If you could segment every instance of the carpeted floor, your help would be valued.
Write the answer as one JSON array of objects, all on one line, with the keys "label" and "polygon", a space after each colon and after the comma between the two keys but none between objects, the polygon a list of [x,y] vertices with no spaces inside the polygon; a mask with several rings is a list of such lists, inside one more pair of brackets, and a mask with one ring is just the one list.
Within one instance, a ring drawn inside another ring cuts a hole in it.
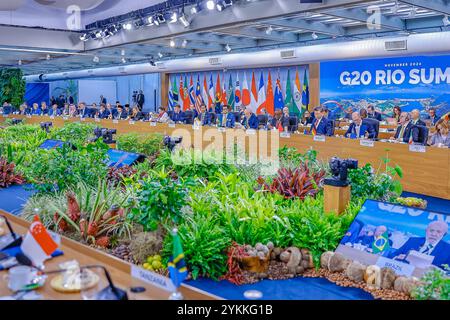
[{"label": "carpeted floor", "polygon": [[20,213],[28,198],[32,196],[35,192],[31,190],[31,185],[26,185],[20,186],[16,185],[5,189],[0,189],[0,209],[5,211],[16,215]]}]

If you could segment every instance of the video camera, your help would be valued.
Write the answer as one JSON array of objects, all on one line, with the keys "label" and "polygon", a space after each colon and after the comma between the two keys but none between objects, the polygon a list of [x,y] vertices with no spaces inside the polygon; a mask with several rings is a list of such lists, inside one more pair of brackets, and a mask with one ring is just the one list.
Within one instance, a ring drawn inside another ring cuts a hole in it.
[{"label": "video camera", "polygon": [[330,169],[333,176],[324,180],[324,183],[327,185],[342,187],[349,186],[349,181],[347,180],[348,174],[348,169],[358,169],[358,161],[354,159],[341,159],[337,157],[333,157],[329,162]]},{"label": "video camera", "polygon": [[20,119],[13,118],[12,121],[12,125],[17,125],[23,122],[23,121],[24,120]]},{"label": "video camera", "polygon": [[177,137],[165,136],[163,142],[165,147],[166,147],[171,151],[173,151],[176,145],[182,142],[182,137]]},{"label": "video camera", "polygon": [[54,125],[53,124],[52,122],[42,122],[40,123],[41,129],[45,130],[48,134],[50,132],[50,128]]},{"label": "video camera", "polygon": [[117,141],[113,140],[113,135],[117,133],[117,130],[115,129],[101,128],[98,127],[94,129],[94,133],[95,137],[91,139],[90,138],[90,142],[96,142],[98,139],[103,138],[103,142],[107,144],[115,144],[116,142]]}]

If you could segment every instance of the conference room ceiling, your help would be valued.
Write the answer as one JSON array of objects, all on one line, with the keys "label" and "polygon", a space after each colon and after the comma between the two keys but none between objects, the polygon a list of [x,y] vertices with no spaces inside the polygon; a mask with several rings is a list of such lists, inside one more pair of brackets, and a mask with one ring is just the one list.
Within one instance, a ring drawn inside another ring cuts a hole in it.
[{"label": "conference room ceiling", "polygon": [[[22,32],[21,37],[14,37],[14,33],[7,38],[1,28],[13,28],[0,25],[0,66],[20,66],[26,75],[106,67],[178,58],[219,54],[230,52],[241,52],[297,46],[305,46],[340,41],[352,41],[378,37],[405,36],[409,34],[445,31],[450,31],[448,24],[448,16],[450,12],[450,0],[429,0],[425,1],[413,0],[382,1],[330,0],[321,5],[313,4],[299,4],[299,0],[235,0],[233,5],[220,12],[215,10],[211,11],[205,9],[194,15],[190,14],[189,6],[185,11],[191,24],[186,28],[179,23],[166,23],[159,26],[144,26],[136,30],[124,30],[106,39],[91,39],[85,42],[80,41],[79,37],[84,31],[53,30],[28,28],[26,33]],[[367,22],[373,10],[380,10],[381,15],[378,28],[369,27]],[[160,1],[148,1],[149,6]],[[32,42],[38,36],[39,44]],[[24,27],[12,27],[17,30]],[[55,42],[55,36],[59,37]]]}]

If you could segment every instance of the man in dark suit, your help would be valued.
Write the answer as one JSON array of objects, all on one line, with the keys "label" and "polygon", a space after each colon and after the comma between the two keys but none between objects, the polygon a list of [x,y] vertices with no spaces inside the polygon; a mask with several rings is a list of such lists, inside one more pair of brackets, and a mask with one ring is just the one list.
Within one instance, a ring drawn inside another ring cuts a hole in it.
[{"label": "man in dark suit", "polygon": [[430,121],[430,125],[433,127],[440,118],[436,115],[436,109],[434,108],[430,108],[428,111],[428,115],[425,119]]},{"label": "man in dark suit", "polygon": [[399,119],[399,126],[398,126],[395,134],[394,137],[391,137],[391,141],[393,139],[398,141],[407,143],[411,141],[414,142],[418,142],[419,140],[419,132],[418,128],[413,125],[410,120],[410,115],[406,112],[402,112]]},{"label": "man in dark suit", "polygon": [[219,128],[220,127],[234,128],[235,124],[235,118],[234,114],[231,113],[232,109],[231,106],[227,105],[225,106],[223,106],[222,113],[223,114],[219,114],[217,120]]},{"label": "man in dark suit", "polygon": [[108,119],[110,115],[110,111],[106,109],[106,108],[105,104],[101,104],[100,107],[99,111],[98,112],[98,118],[101,119]]},{"label": "man in dark suit", "polygon": [[420,119],[420,111],[417,109],[415,109],[411,111],[411,121],[413,125],[426,126],[425,122]]},{"label": "man in dark suit", "polygon": [[142,111],[144,103],[145,103],[145,98],[144,94],[142,90],[139,90],[139,92],[136,97],[136,102],[140,111]]},{"label": "man in dark suit", "polygon": [[372,104],[367,107],[367,114],[368,118],[372,118],[378,120],[378,121],[382,121],[382,118],[381,113],[377,112]]},{"label": "man in dark suit", "polygon": [[324,113],[323,112],[324,110],[322,106],[317,106],[319,107],[314,108],[314,113],[315,117],[311,126],[309,133],[313,135],[323,135],[332,136],[333,129],[332,126],[333,125],[332,121],[328,121],[328,119],[324,117]]},{"label": "man in dark suit", "polygon": [[174,110],[174,111],[171,116],[171,120],[176,123],[183,123],[184,121],[184,112],[181,111],[181,109],[180,105],[175,105]]},{"label": "man in dark suit", "polygon": [[105,97],[102,95],[100,96],[100,100],[99,104],[102,105],[100,104],[105,104],[106,106],[107,101]]},{"label": "man in dark suit", "polygon": [[254,114],[250,108],[246,108],[244,112],[244,116],[245,115],[241,123],[244,128],[247,129],[258,129],[259,123],[257,116]]},{"label": "man in dark suit", "polygon": [[125,111],[124,112],[123,106],[119,105],[117,109],[117,111],[114,117],[114,119],[118,120],[122,120],[127,119],[128,115]]},{"label": "man in dark suit", "polygon": [[58,110],[58,106],[55,102],[55,104],[53,104],[51,108],[48,112],[48,116],[53,116],[53,117],[61,115],[59,108]]},{"label": "man in dark suit", "polygon": [[207,106],[203,105],[201,107],[201,113],[197,115],[197,118],[201,125],[203,126],[207,125],[211,125],[211,115],[210,113],[206,111],[206,107]]},{"label": "man in dark suit", "polygon": [[359,113],[360,112],[354,112],[352,115],[352,121],[353,121],[350,125],[346,133],[345,132],[345,137],[354,139],[359,138],[366,138],[373,139],[376,135],[375,129],[371,126],[364,124]]},{"label": "man in dark suit", "polygon": [[85,103],[84,102],[80,102],[82,103],[79,103],[77,115],[82,118],[86,118],[91,117],[91,110],[87,108]]},{"label": "man in dark suit", "polygon": [[448,224],[443,221],[432,221],[427,227],[425,237],[411,237],[398,249],[390,254],[389,257],[393,259],[408,262],[407,258],[411,251],[416,251],[423,254],[429,255],[434,257],[432,264],[442,268],[444,263],[450,265],[450,244],[443,240],[448,231]]}]

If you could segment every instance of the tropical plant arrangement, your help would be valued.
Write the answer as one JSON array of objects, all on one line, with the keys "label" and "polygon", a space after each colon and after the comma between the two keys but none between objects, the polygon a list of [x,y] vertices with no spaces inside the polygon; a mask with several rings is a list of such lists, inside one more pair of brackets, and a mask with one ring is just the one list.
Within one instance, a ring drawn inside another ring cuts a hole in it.
[{"label": "tropical plant arrangement", "polygon": [[15,165],[14,163],[10,163],[4,158],[0,157],[0,188],[5,188],[12,185],[17,184],[23,184],[25,181],[24,177],[20,174],[15,172]]},{"label": "tropical plant arrangement", "polygon": [[[400,179],[403,173],[399,167],[389,167],[387,158],[383,170],[374,171],[370,165],[349,172],[349,179],[352,184],[352,200],[343,214],[338,216],[324,213],[322,181],[328,170],[327,164],[319,161],[314,149],[300,155],[294,148],[280,148],[280,170],[264,173],[264,164],[250,164],[244,161],[233,165],[220,153],[179,148],[173,153],[162,146],[162,136],[130,134],[118,137],[119,149],[146,154],[146,160],[132,167],[108,168],[106,158],[107,146],[102,142],[88,143],[92,127],[80,123],[61,128],[54,128],[48,133],[35,126],[24,125],[9,127],[0,131],[0,151],[7,163],[16,162],[16,172],[35,185],[40,192],[28,200],[22,214],[29,221],[37,213],[48,228],[89,245],[94,246],[125,260],[138,264],[151,271],[167,275],[166,265],[172,252],[172,237],[169,231],[176,227],[183,244],[186,262],[191,278],[208,277],[216,280],[225,279],[237,284],[252,283],[263,278],[284,279],[320,269],[323,252],[335,250],[366,198],[388,200],[397,199],[401,191]],[[42,142],[50,138],[60,139],[75,145],[75,150],[69,146],[50,150],[36,149]],[[246,259],[250,257],[254,266],[259,266],[259,272],[253,272]]]}]

